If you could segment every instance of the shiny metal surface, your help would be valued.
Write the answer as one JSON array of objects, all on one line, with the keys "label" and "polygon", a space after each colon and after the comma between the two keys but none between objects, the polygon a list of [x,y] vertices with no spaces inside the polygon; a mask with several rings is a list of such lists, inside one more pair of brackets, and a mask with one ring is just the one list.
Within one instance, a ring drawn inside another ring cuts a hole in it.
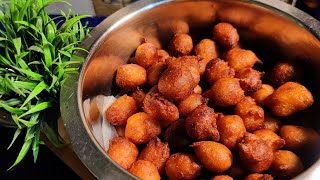
[{"label": "shiny metal surface", "polygon": [[[178,24],[184,27],[189,26],[190,33],[194,35],[211,37],[210,33],[206,34],[215,22],[222,21],[230,22],[237,27],[241,38],[241,44],[246,48],[253,49],[264,62],[273,62],[279,60],[291,60],[299,63],[306,68],[305,75],[308,79],[304,83],[312,92],[315,98],[315,105],[301,117],[307,125],[320,128],[319,120],[320,116],[319,106],[320,78],[320,23],[305,13],[287,4],[274,0],[199,0],[195,1],[187,0],[168,0],[164,1],[152,0],[141,0],[121,10],[109,17],[93,30],[91,34],[82,45],[85,49],[91,50],[88,56],[82,54],[86,61],[81,70],[80,74],[70,76],[62,88],[61,99],[61,110],[64,123],[75,151],[83,162],[98,179],[129,179],[134,177],[115,164],[98,144],[87,125],[83,112],[82,101],[99,94],[109,95],[115,92],[113,88],[113,77],[116,70],[119,65],[127,63],[137,46],[144,40],[166,47]],[[316,163],[296,178],[301,179],[313,179],[318,176],[320,172],[319,150],[318,147],[307,161],[308,164]]]}]

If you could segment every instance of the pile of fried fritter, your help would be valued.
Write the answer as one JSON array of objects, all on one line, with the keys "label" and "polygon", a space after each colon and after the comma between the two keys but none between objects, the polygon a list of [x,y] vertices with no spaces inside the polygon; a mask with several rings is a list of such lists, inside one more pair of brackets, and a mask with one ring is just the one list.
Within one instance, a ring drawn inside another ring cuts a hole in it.
[{"label": "pile of fried fritter", "polygon": [[212,30],[212,36],[201,40],[194,46],[194,41],[188,32],[181,32],[176,33],[165,50],[149,42],[143,42],[136,50],[134,63],[122,65],[117,70],[115,80],[117,86],[123,90],[124,95],[120,97],[104,112],[108,122],[116,127],[119,136],[111,140],[107,154],[122,167],[141,179],[150,180],[163,178],[174,179],[204,179],[225,180],[242,178],[248,180],[280,178],[285,179],[293,178],[304,170],[304,165],[299,156],[306,152],[303,148],[319,140],[319,135],[314,129],[285,123],[283,119],[311,107],[314,101],[311,92],[303,85],[297,82],[299,74],[298,68],[294,63],[282,61],[277,63],[266,73],[253,68],[258,64],[263,67],[263,63],[253,51],[240,48],[238,30],[229,23],[222,22],[215,25]]}]

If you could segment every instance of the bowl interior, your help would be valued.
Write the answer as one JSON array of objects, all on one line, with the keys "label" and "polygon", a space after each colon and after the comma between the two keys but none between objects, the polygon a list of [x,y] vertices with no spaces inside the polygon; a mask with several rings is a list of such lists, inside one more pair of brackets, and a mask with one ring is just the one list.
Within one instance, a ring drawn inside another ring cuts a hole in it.
[{"label": "bowl interior", "polygon": [[[103,28],[105,31],[98,41],[92,48],[80,75],[79,86],[79,104],[82,116],[84,118],[82,103],[85,99],[94,97],[100,94],[109,95],[119,93],[119,89],[114,88],[114,76],[118,66],[127,63],[134,55],[135,49],[144,41],[151,42],[164,49],[165,49],[177,28],[188,28],[195,44],[204,38],[212,38],[211,29],[218,22],[228,22],[233,24],[237,28],[240,35],[240,41],[242,48],[253,50],[264,63],[263,68],[267,68],[272,66],[278,61],[291,61],[296,63],[303,68],[302,79],[302,83],[312,92],[315,99],[315,103],[309,110],[301,112],[290,118],[295,120],[288,122],[309,127],[320,129],[320,125],[318,120],[320,117],[319,105],[320,81],[320,50],[319,33],[310,31],[300,20],[267,5],[256,1],[229,1],[215,0],[211,1],[201,0],[196,1],[178,1],[174,2],[168,1],[154,3],[123,17],[110,27]],[[319,144],[315,144],[309,149],[314,149],[308,155],[301,157],[308,168],[312,164],[320,157]],[[89,128],[88,132],[94,142],[94,138]],[[98,147],[101,152],[105,154],[101,147]],[[83,119],[84,124],[87,125],[87,121]],[[107,156],[106,159],[110,160]]]}]

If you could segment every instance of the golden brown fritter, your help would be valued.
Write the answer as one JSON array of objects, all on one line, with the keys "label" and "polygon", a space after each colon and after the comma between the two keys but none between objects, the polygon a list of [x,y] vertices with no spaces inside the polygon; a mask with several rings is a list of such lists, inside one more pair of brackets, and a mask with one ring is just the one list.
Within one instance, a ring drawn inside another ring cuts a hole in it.
[{"label": "golden brown fritter", "polygon": [[252,94],[251,97],[254,98],[256,103],[260,106],[264,106],[265,104],[265,99],[266,99],[274,92],[274,88],[270,85],[266,84],[262,84],[261,88]]},{"label": "golden brown fritter", "polygon": [[244,180],[272,180],[274,179],[271,175],[267,174],[263,174],[253,173],[255,174],[251,174],[247,176],[246,176]]},{"label": "golden brown fritter", "polygon": [[230,168],[232,164],[233,158],[233,156],[231,152],[227,147],[222,144],[212,141],[199,141],[201,142],[196,142],[191,145],[191,147],[193,147],[197,157],[201,163],[202,163],[205,168],[211,171],[219,173],[224,172]]},{"label": "golden brown fritter", "polygon": [[158,119],[164,125],[168,125],[177,120],[178,120],[179,116],[179,112],[177,107],[171,102],[166,99],[162,94],[158,93],[148,93],[145,98],[143,102],[143,108],[146,113],[151,117],[155,119]]},{"label": "golden brown fritter", "polygon": [[193,94],[191,95],[182,101],[177,104],[177,105],[179,112],[180,116],[186,117],[187,116],[196,108],[200,105],[202,104],[206,104],[206,98],[203,97],[199,94]]},{"label": "golden brown fritter", "polygon": [[252,132],[260,128],[261,128],[262,125],[264,121],[264,110],[260,107],[255,104],[254,100],[253,100],[249,97],[247,97],[244,99],[236,105],[234,113],[237,115],[239,115],[242,119],[248,132]]},{"label": "golden brown fritter", "polygon": [[260,72],[251,68],[246,68],[237,72],[235,77],[240,79],[240,85],[243,90],[244,90],[246,95],[249,95],[255,92],[260,89],[261,89],[262,85],[262,83],[261,76],[265,73],[261,72]]},{"label": "golden brown fritter", "polygon": [[214,83],[210,90],[209,90],[203,94],[204,97],[208,97],[209,98],[218,106],[224,107],[233,106],[237,104],[239,102],[244,98],[244,92],[241,88],[239,82],[239,80],[234,78],[221,78]]},{"label": "golden brown fritter", "polygon": [[162,73],[162,74],[159,80],[158,87],[159,90],[164,96],[170,100],[179,101],[180,101],[186,98],[191,95],[195,86],[191,72],[186,68],[171,67]]},{"label": "golden brown fritter", "polygon": [[185,120],[183,119],[179,119],[171,124],[165,131],[163,135],[165,141],[169,143],[170,149],[172,149],[177,151],[181,151],[187,148],[189,144],[191,144],[192,141],[191,140],[187,133],[186,129],[185,128]]},{"label": "golden brown fritter", "polygon": [[146,70],[142,67],[136,64],[126,64],[118,67],[116,75],[116,82],[117,86],[123,89],[135,88],[136,87],[144,85],[147,81],[147,75]]},{"label": "golden brown fritter", "polygon": [[141,160],[145,160],[150,162],[154,164],[158,170],[159,174],[163,174],[165,169],[165,164],[170,155],[170,150],[168,144],[169,143],[162,143],[160,139],[157,137],[149,141],[149,142],[147,145],[141,152],[138,159]]},{"label": "golden brown fritter", "polygon": [[269,78],[270,84],[276,87],[277,87],[287,82],[294,80],[294,79],[296,75],[296,70],[292,63],[280,62],[273,67],[269,75]]},{"label": "golden brown fritter", "polygon": [[266,100],[266,104],[272,111],[274,115],[284,117],[289,116],[297,112],[304,110],[308,108],[313,104],[314,100],[312,95],[310,91],[302,85],[298,83],[292,82],[287,82],[275,90],[274,93],[269,96]]},{"label": "golden brown fritter", "polygon": [[219,52],[218,47],[214,41],[210,39],[203,39],[195,46],[194,53],[195,51],[195,55],[197,55],[204,59],[209,60],[211,60],[217,58],[219,56]]},{"label": "golden brown fritter", "polygon": [[226,49],[230,49],[235,47],[238,45],[239,39],[239,35],[236,28],[235,28],[229,23],[219,23],[213,27],[213,38],[221,45]]},{"label": "golden brown fritter", "polygon": [[255,131],[252,133],[254,134],[264,141],[265,141],[268,146],[274,151],[275,151],[281,148],[285,145],[285,141],[277,135],[277,134],[270,130],[266,129],[263,129]]},{"label": "golden brown fritter", "polygon": [[175,34],[175,35],[172,40],[171,40],[169,45],[168,50],[170,54],[177,57],[180,56],[188,55],[192,52],[193,48],[193,42],[191,36],[187,34],[179,33],[177,34]]},{"label": "golden brown fritter", "polygon": [[135,57],[136,63],[141,66],[145,68],[147,68],[154,64],[157,61],[158,57],[157,50],[158,50],[156,46],[150,43],[144,43],[140,45],[139,45],[137,49],[136,48]]},{"label": "golden brown fritter", "polygon": [[296,176],[301,173],[304,169],[303,165],[299,157],[294,153],[290,151],[286,150],[279,150],[274,153],[274,159],[270,168],[270,170],[271,174],[275,176],[280,178],[283,177],[288,178],[292,178]]},{"label": "golden brown fritter", "polygon": [[313,129],[300,126],[290,125],[285,125],[283,126],[282,126],[279,133],[280,137],[284,139],[286,143],[285,148],[292,151],[297,152],[303,151],[304,150],[311,146],[315,145],[319,142],[320,138],[319,134]]},{"label": "golden brown fritter", "polygon": [[239,71],[246,68],[252,68],[257,61],[259,61],[259,60],[255,54],[255,53],[249,50],[247,50],[241,49],[236,47],[228,51],[226,54],[225,60],[228,62],[229,66],[233,68],[234,70]]},{"label": "golden brown fritter", "polygon": [[189,136],[193,139],[199,141],[203,140],[207,140],[210,138],[215,141],[218,141],[220,138],[219,133],[217,129],[216,120],[215,114],[213,109],[204,104],[197,107],[187,118],[185,123],[185,127]]},{"label": "golden brown fritter", "polygon": [[235,71],[229,65],[228,67],[228,63],[221,59],[217,58],[212,60],[207,64],[206,71],[206,79],[208,84],[211,85],[218,80],[222,78],[233,78],[235,75]]},{"label": "golden brown fritter", "polygon": [[167,176],[171,179],[179,179],[190,180],[195,179],[201,175],[201,167],[197,162],[196,158],[193,155],[184,153],[175,153],[177,154],[172,154],[167,161],[166,164],[165,168]]},{"label": "golden brown fritter", "polygon": [[204,74],[207,65],[209,61],[218,57],[219,56],[219,52],[217,44],[212,40],[210,39],[203,39],[196,45],[194,49],[195,55],[199,56],[202,58],[199,62],[200,69],[200,73],[201,75]]},{"label": "golden brown fritter", "polygon": [[246,132],[246,129],[244,124],[243,121],[240,116],[234,115],[226,115],[218,120],[217,122],[217,126],[220,136],[220,140],[222,143],[223,144],[231,150],[234,150],[237,146],[237,144],[241,141],[243,137]]},{"label": "golden brown fritter", "polygon": [[246,133],[242,141],[238,144],[239,150],[240,159],[242,160],[242,164],[249,170],[253,172],[259,173],[268,170],[273,160],[273,152],[271,148],[262,140],[254,134]]},{"label": "golden brown fritter", "polygon": [[132,97],[125,95],[124,95],[120,97],[105,111],[106,120],[107,119],[110,124],[117,126],[121,126],[126,125],[127,121],[128,118],[132,115],[138,112],[138,107],[136,101]]},{"label": "golden brown fritter", "polygon": [[112,159],[125,169],[129,169],[133,162],[134,163],[135,162],[138,156],[139,151],[135,144],[134,144],[127,139],[123,137],[117,137],[111,140],[110,141],[109,148],[107,152],[107,153],[111,159]]},{"label": "golden brown fritter", "polygon": [[194,84],[194,87],[196,87],[200,81],[199,61],[200,60],[198,56],[182,56],[177,58],[169,60],[168,65],[169,67],[186,68],[188,69],[192,76]]},{"label": "golden brown fritter", "polygon": [[143,180],[160,180],[161,178],[159,173],[156,167],[151,162],[142,160],[137,160],[139,161],[134,162],[129,170],[129,172]]},{"label": "golden brown fritter", "polygon": [[161,133],[161,126],[157,120],[153,118],[152,118],[145,113],[144,112],[140,112],[133,115],[127,120],[127,124],[125,130],[125,137],[135,144],[143,144],[147,142]]}]

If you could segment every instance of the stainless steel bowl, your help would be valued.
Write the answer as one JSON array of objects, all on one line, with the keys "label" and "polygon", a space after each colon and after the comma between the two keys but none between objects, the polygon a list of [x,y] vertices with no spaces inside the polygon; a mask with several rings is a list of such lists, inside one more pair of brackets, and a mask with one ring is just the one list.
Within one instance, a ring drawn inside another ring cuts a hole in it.
[{"label": "stainless steel bowl", "polygon": [[[92,97],[99,94],[111,95],[112,91],[114,74],[118,66],[127,62],[143,38],[160,44],[165,47],[172,36],[175,22],[186,22],[190,27],[190,32],[196,34],[205,36],[208,29],[212,28],[214,22],[221,21],[229,22],[238,28],[242,45],[246,48],[253,49],[263,61],[291,60],[300,63],[307,70],[303,73],[307,79],[304,83],[313,92],[315,103],[312,108],[301,116],[303,122],[309,122],[309,126],[320,128],[320,105],[319,101],[320,85],[320,23],[305,13],[291,6],[276,0],[196,0],[168,0],[164,1],[152,0],[141,0],[117,12],[109,17],[93,30],[91,34],[81,46],[91,52],[87,55],[81,54],[86,60],[79,74],[70,75],[62,88],[61,99],[61,111],[65,126],[70,137],[74,149],[82,161],[95,176],[100,179],[130,179],[134,177],[111,160],[97,142],[87,125],[84,115],[82,103],[85,98]],[[305,163],[314,164],[296,178],[298,179],[318,179],[320,175],[320,164],[318,147]]]}]

